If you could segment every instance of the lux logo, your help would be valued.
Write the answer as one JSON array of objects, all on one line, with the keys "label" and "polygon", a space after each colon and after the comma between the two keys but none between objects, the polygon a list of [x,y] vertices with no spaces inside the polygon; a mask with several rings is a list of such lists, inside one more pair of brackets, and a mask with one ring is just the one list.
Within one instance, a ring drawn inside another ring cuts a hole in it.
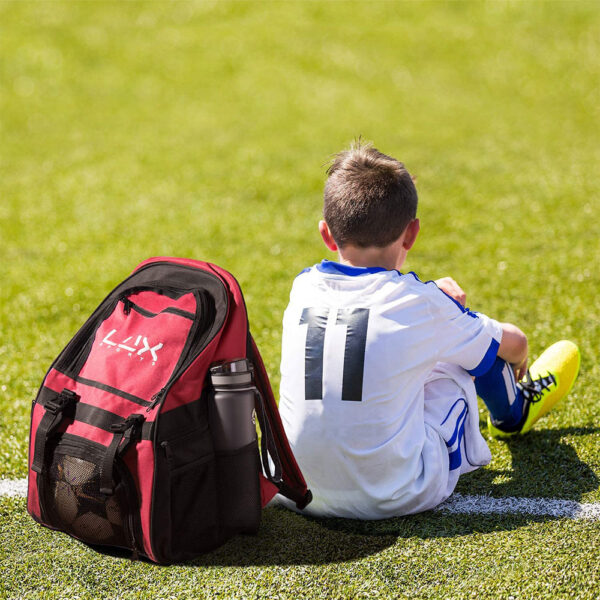
[{"label": "lux logo", "polygon": [[[120,343],[109,340],[117,331],[116,329],[112,329],[101,342],[111,346],[116,346],[117,350],[121,348],[128,351],[130,354],[135,352],[139,356],[150,350],[153,362],[157,361],[157,356],[156,352],[163,347],[163,343],[159,343],[151,348],[146,337],[144,336],[138,335],[133,345],[133,346],[126,345],[129,341],[133,339],[133,335],[128,337]],[[140,342],[144,345],[140,349]]]}]

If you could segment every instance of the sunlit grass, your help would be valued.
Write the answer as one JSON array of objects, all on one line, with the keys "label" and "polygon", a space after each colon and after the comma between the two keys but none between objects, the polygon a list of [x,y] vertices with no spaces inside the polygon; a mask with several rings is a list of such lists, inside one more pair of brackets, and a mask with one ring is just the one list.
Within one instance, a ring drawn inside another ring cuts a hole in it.
[{"label": "sunlit grass", "polygon": [[[208,2],[148,3],[2,2],[0,6],[0,468],[3,477],[25,477],[30,404],[49,364],[103,297],[140,261],[152,255],[186,256],[215,262],[235,273],[245,293],[253,331],[277,388],[281,318],[294,274],[327,255],[317,233],[326,161],[359,134],[401,159],[418,178],[422,232],[406,266],[427,278],[452,274],[466,290],[470,307],[521,325],[529,335],[533,356],[554,340],[567,337],[581,345],[582,373],[569,399],[549,416],[540,432],[516,448],[492,442],[493,464],[460,482],[460,492],[552,496],[598,502],[600,401],[598,269],[599,159],[600,12],[594,3],[428,3],[356,2],[304,3]],[[120,593],[135,596],[135,585],[152,596],[186,594],[198,584],[225,595],[238,580],[246,597],[275,595],[277,584],[285,597],[396,594],[418,597],[481,595],[546,594],[545,579],[583,585],[583,574],[553,555],[552,546],[579,557],[589,577],[580,597],[592,597],[598,574],[590,526],[473,518],[451,541],[443,538],[451,520],[435,517],[425,535],[405,533],[428,524],[426,516],[392,523],[391,530],[405,532],[384,548],[373,544],[374,523],[350,542],[368,548],[352,562],[321,566],[192,569],[164,571],[119,562]],[[2,550],[19,547],[17,559],[3,567],[3,579],[23,583],[22,592],[47,597],[67,595],[53,577],[28,567],[58,537],[28,523],[26,545],[14,524],[23,521],[23,503],[4,501]],[[272,543],[272,532],[284,518],[294,535],[333,546],[350,543],[343,535],[279,511],[270,511],[264,536]],[[49,556],[66,572],[83,573],[91,555],[100,574],[115,564],[63,539]],[[69,583],[72,595],[111,595],[90,573]],[[511,552],[538,556],[547,575],[540,577],[508,560]],[[406,564],[424,576],[422,587],[400,567]]]}]

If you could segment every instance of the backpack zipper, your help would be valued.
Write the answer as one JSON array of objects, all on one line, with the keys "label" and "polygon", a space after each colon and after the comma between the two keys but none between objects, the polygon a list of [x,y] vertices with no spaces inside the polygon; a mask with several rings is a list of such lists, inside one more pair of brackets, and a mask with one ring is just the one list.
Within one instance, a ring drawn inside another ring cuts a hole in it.
[{"label": "backpack zipper", "polygon": [[[140,504],[139,499],[135,498],[135,502],[131,502],[133,493],[136,489],[132,476],[121,457],[116,459],[117,468],[121,473],[125,490],[125,494],[127,498],[127,526],[132,553],[131,560],[139,560],[140,548],[136,534],[136,517],[140,508]],[[142,535],[140,531],[139,535]],[[142,536],[140,543],[143,538]]]},{"label": "backpack zipper", "polygon": [[172,314],[192,320],[195,318],[194,313],[170,306],[159,312],[154,312],[144,308],[131,301],[129,297],[126,297],[121,299],[123,303],[123,311],[125,315],[129,315],[132,310],[148,318],[153,318],[159,315],[167,313],[168,314]]},{"label": "backpack zipper", "polygon": [[[93,314],[80,330],[76,336],[85,342],[83,343],[64,356],[63,359],[69,366],[72,366],[72,373],[78,375],[83,366],[82,358],[86,355],[85,349],[93,344],[94,338],[91,334],[95,330],[109,317],[118,305],[118,298],[111,302],[94,318]],[[71,358],[71,352],[75,355]],[[58,358],[51,367],[58,361]]]},{"label": "backpack zipper", "polygon": [[157,405],[163,401],[173,384],[192,362],[188,360],[192,355],[192,348],[199,343],[202,338],[196,339],[199,330],[204,338],[208,333],[207,325],[208,319],[209,304],[205,294],[201,294],[197,291],[193,291],[197,304],[196,317],[193,325],[180,358],[169,379],[162,389],[160,390],[151,397],[151,402],[146,409],[146,413],[152,411]]}]

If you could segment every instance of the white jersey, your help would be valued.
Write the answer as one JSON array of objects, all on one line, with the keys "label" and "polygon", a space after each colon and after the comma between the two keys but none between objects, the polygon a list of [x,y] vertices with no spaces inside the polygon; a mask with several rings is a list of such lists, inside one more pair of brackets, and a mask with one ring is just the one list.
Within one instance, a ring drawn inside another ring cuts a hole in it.
[{"label": "white jersey", "polygon": [[[415,275],[377,268],[361,268],[325,261],[304,271],[295,279],[283,322],[280,401],[279,410],[289,441],[315,499],[304,512],[316,515],[376,519],[415,512],[435,506],[451,493],[460,474],[490,461],[489,451],[478,429],[478,414],[475,392],[470,376],[485,373],[495,360],[502,332],[498,322],[463,308],[431,282],[423,283]],[[426,398],[428,385],[433,399],[428,407]],[[443,388],[449,377],[458,385]]]}]

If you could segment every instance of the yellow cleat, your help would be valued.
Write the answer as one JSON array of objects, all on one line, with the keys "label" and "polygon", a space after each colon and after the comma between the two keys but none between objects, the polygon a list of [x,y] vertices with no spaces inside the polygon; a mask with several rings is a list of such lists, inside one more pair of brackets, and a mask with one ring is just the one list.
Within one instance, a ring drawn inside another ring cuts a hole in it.
[{"label": "yellow cleat", "polygon": [[550,346],[542,354],[531,366],[526,377],[517,384],[517,388],[524,398],[524,419],[520,428],[513,432],[506,432],[499,429],[492,424],[488,414],[488,429],[491,436],[495,438],[506,438],[521,434],[527,433],[539,419],[545,415],[563,398],[569,393],[579,372],[580,362],[580,354],[577,346],[570,341],[562,340]]}]

